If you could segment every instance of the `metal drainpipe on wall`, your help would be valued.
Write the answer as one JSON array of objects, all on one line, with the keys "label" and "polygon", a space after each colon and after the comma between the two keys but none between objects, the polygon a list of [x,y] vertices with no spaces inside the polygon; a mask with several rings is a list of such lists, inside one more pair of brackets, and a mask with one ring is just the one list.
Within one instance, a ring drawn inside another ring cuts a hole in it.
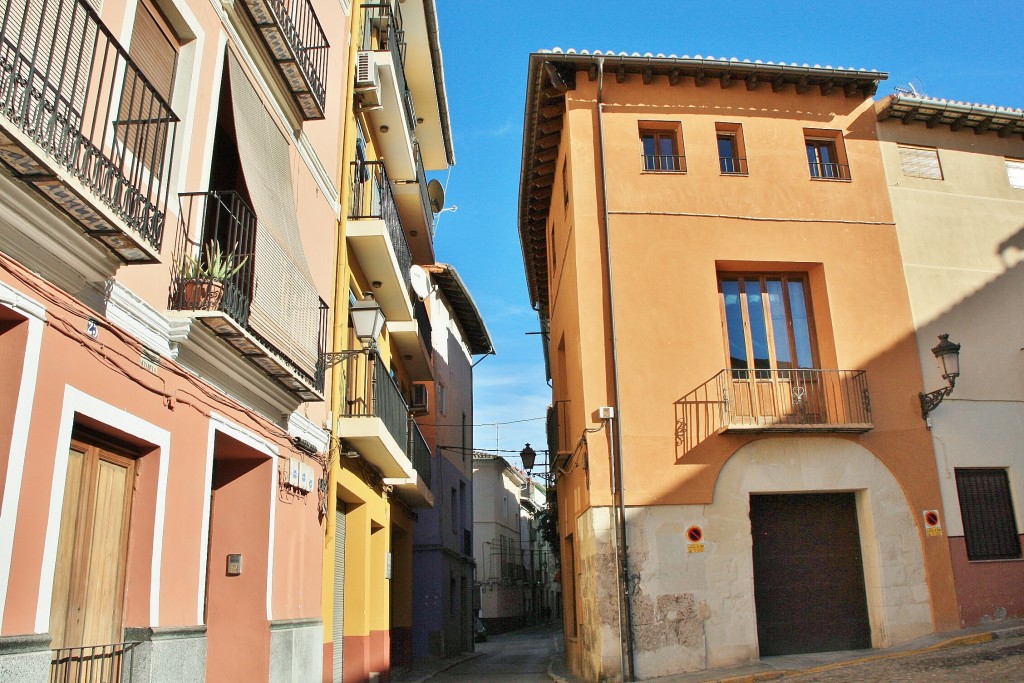
[{"label": "metal drainpipe on wall", "polygon": [[611,254],[603,121],[603,92],[604,58],[598,57],[597,95],[597,114],[599,154],[601,169],[601,198],[605,247],[605,265],[608,275],[608,287],[609,297],[608,312],[611,337],[612,367],[615,415],[608,420],[609,432],[610,456],[613,473],[613,507],[615,515],[617,541],[618,581],[622,602],[620,606],[620,631],[623,635],[622,675],[624,681],[634,681],[634,643],[632,623],[632,605],[625,516],[621,437],[618,427],[621,423],[621,412],[617,401],[620,394],[614,309],[613,275]]}]

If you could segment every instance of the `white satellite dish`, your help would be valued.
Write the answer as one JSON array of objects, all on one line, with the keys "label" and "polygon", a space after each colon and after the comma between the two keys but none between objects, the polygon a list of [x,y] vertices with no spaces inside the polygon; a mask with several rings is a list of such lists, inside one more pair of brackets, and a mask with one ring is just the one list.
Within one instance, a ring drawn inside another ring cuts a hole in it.
[{"label": "white satellite dish", "polygon": [[409,275],[412,288],[417,297],[422,300],[428,297],[431,292],[429,277],[426,271],[420,265],[414,265],[410,267]]},{"label": "white satellite dish", "polygon": [[444,205],[444,189],[442,185],[436,178],[428,182],[427,191],[430,207],[433,213],[440,213]]}]

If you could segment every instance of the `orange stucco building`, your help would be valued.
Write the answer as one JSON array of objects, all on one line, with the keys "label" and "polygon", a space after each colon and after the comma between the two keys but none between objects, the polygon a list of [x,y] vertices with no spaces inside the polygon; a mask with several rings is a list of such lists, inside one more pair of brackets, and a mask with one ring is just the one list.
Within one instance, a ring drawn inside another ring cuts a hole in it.
[{"label": "orange stucco building", "polygon": [[530,55],[520,196],[520,232],[531,296],[548,336],[553,394],[548,446],[557,457],[565,626],[569,666],[592,681],[651,677],[755,661],[759,655],[889,646],[958,625],[949,547],[941,531],[944,512],[931,442],[916,396],[923,387],[915,331],[876,129],[872,96],[885,74],[859,70],[690,58],[553,52]]}]

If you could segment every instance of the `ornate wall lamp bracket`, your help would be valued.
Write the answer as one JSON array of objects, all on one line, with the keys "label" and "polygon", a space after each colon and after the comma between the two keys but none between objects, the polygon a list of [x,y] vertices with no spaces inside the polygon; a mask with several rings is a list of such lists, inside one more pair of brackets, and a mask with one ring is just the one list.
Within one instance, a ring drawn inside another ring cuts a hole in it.
[{"label": "ornate wall lamp bracket", "polygon": [[948,334],[942,334],[938,337],[941,342],[931,349],[936,358],[942,377],[948,382],[949,386],[926,393],[918,393],[922,412],[922,417],[927,423],[929,414],[942,402],[944,398],[951,394],[955,386],[956,379],[959,375],[959,360],[960,344],[949,341]]}]

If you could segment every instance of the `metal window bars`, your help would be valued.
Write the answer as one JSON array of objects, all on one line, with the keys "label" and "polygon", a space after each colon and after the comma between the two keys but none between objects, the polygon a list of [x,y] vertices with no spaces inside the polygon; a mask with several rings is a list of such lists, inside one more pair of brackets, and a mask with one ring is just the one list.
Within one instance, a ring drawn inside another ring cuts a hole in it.
[{"label": "metal window bars", "polygon": [[811,178],[817,179],[838,180],[851,180],[849,165],[837,163],[829,163],[813,161],[808,161]]},{"label": "metal window bars", "polygon": [[131,683],[134,651],[138,644],[135,641],[101,645],[63,648],[52,650],[49,683]]},{"label": "metal window bars", "polygon": [[677,172],[685,171],[685,155],[642,154],[643,162],[643,170],[648,171]]}]

